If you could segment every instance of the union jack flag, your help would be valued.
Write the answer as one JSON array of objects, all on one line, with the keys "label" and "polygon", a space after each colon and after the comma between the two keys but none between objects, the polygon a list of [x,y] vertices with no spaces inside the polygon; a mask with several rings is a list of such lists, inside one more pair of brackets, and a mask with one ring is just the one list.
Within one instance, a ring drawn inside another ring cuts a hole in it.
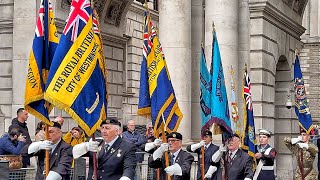
[{"label": "union jack flag", "polygon": [[251,110],[251,111],[253,110],[252,105],[251,89],[251,84],[249,76],[247,72],[247,68],[245,68],[244,77],[244,88],[243,86],[244,90],[243,88],[244,93],[244,97],[246,104],[247,109]]},{"label": "union jack flag", "polygon": [[[41,37],[44,36],[44,16],[45,12],[44,1],[42,0],[41,3],[38,14],[39,14],[36,22],[36,26],[35,33],[37,37]],[[50,0],[49,3],[49,11],[52,11],[52,5]]]},{"label": "union jack flag", "polygon": [[78,35],[89,20],[90,14],[92,14],[92,10],[90,6],[90,1],[88,0],[73,0],[71,6],[70,12],[68,17],[66,21],[66,25],[63,31],[63,34],[66,35],[70,33],[71,38],[71,42],[72,40],[74,42],[78,36]]}]

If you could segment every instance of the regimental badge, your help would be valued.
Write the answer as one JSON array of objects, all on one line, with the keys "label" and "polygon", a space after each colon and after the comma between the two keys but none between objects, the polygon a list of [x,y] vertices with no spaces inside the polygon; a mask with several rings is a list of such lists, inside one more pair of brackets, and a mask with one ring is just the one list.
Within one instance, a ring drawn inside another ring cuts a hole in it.
[{"label": "regimental badge", "polygon": [[116,152],[115,151],[112,147],[110,152],[112,153]]},{"label": "regimental badge", "polygon": [[250,141],[254,143],[255,141],[255,134],[254,130],[252,126],[249,126],[248,129],[248,134]]},{"label": "regimental badge", "polygon": [[295,104],[298,109],[299,109],[299,113],[303,113],[310,114],[310,110],[308,104],[306,96],[306,93],[304,83],[304,79],[302,78],[295,78],[294,84],[295,98]]},{"label": "regimental badge", "polygon": [[120,149],[118,149],[117,157],[119,157],[120,159],[121,155],[122,150]]},{"label": "regimental badge", "polygon": [[176,134],[171,135],[174,137],[172,138],[176,138]]}]

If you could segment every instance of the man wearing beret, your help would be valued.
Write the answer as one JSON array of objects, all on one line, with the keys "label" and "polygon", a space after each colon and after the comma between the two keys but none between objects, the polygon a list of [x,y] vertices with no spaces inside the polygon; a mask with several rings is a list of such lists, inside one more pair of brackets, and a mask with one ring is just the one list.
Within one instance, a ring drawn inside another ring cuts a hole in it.
[{"label": "man wearing beret", "polygon": [[[221,162],[220,168],[218,170],[217,174],[218,180],[224,179],[233,180],[252,180],[254,175],[252,168],[253,162],[252,157],[251,157],[245,152],[240,148],[241,141],[239,136],[237,134],[233,134],[227,141],[227,150],[222,157],[220,162]],[[213,162],[218,156],[222,154],[224,150],[218,150],[212,157]]]},{"label": "man wearing beret", "polygon": [[[167,177],[167,173],[170,177],[171,175],[171,180],[190,180],[190,173],[191,165],[194,159],[194,157],[189,153],[181,149],[182,145],[182,136],[180,133],[176,132],[171,132],[167,137],[167,142],[169,143],[162,143],[158,149],[154,151],[154,153],[149,157],[148,162],[149,167],[154,168],[159,168],[161,169],[160,178],[161,180],[165,180]],[[168,151],[169,149],[169,165],[170,166],[166,167],[165,162],[164,152]]]},{"label": "man wearing beret", "polygon": [[255,156],[257,160],[258,164],[254,177],[257,177],[257,180],[275,180],[274,167],[274,161],[277,153],[276,150],[269,145],[269,140],[271,137],[271,133],[269,130],[265,129],[259,129],[259,143],[261,143],[257,146],[257,150]]},{"label": "man wearing beret", "polygon": [[[72,147],[63,141],[62,138],[61,126],[58,122],[53,122],[53,126],[50,126],[48,130],[49,132],[49,140],[34,142],[29,145],[28,150],[29,155],[38,157],[36,180],[41,180],[46,179],[51,180],[68,180],[70,179],[69,175],[71,170],[72,158]],[[45,178],[44,171],[45,173],[45,150],[49,150],[50,155],[49,158],[49,166],[50,170],[48,176]]]},{"label": "man wearing beret", "polygon": [[[187,146],[187,151],[197,153],[198,155],[198,164],[197,179],[200,180],[202,179],[202,171],[201,173],[202,166],[201,161],[202,163],[201,153],[201,149],[203,146],[205,150],[204,159],[204,168],[205,174],[207,173],[209,168],[212,156],[217,150],[218,152],[219,147],[213,144],[212,143],[212,132],[209,130],[207,130],[203,132],[202,137],[203,140],[198,143],[190,145]],[[209,172],[206,178],[212,180],[216,180],[216,173],[210,174]]]},{"label": "man wearing beret", "polygon": [[97,179],[101,180],[108,179],[113,180],[117,179],[124,180],[133,180],[135,175],[135,169],[137,164],[135,155],[136,149],[135,145],[119,137],[120,127],[121,125],[119,121],[115,119],[107,119],[101,123],[100,127],[101,135],[104,140],[100,143],[96,141],[91,141],[79,144],[74,146],[73,151],[73,155],[75,159],[85,154],[90,157],[89,172],[88,179],[93,179],[93,175],[92,152],[97,152],[97,159],[98,163],[97,168]]}]

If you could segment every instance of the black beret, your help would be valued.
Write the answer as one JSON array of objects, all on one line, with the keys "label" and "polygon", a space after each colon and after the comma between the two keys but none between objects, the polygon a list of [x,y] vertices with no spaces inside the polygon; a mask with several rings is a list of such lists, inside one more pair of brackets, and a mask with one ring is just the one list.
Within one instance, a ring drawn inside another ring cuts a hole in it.
[{"label": "black beret", "polygon": [[173,132],[167,135],[167,139],[171,138],[175,138],[181,140],[182,140],[182,135],[180,133],[176,132]]},{"label": "black beret", "polygon": [[240,139],[242,138],[237,134],[235,133],[233,134],[232,134],[231,138],[236,137]]},{"label": "black beret", "polygon": [[53,122],[53,125],[50,127],[55,127],[61,129],[61,125],[57,122]]},{"label": "black beret", "polygon": [[118,120],[114,119],[107,119],[103,121],[102,121],[100,125],[101,126],[105,124],[108,124],[117,125],[121,127],[121,124]]},{"label": "black beret", "polygon": [[212,137],[212,132],[209,130],[205,130],[202,135],[204,136],[202,137],[206,136],[208,136]]}]

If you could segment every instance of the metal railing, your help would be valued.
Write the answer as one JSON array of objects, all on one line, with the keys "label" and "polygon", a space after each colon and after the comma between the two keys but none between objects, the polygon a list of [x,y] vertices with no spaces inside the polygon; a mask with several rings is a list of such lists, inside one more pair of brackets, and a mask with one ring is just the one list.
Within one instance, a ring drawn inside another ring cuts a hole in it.
[{"label": "metal railing", "polygon": [[9,180],[34,180],[36,176],[36,169],[34,168],[21,168],[19,169],[9,170]]}]

